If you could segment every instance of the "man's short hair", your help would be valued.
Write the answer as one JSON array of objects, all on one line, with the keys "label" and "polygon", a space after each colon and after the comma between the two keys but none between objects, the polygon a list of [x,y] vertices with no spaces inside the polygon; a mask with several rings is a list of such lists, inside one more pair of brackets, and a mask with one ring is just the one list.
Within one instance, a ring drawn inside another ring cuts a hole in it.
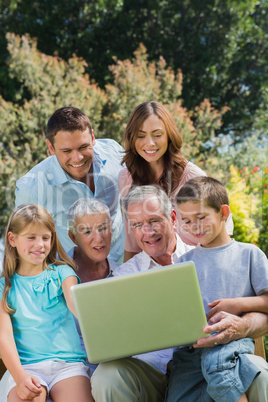
[{"label": "man's short hair", "polygon": [[145,185],[141,186],[133,186],[124,199],[123,204],[124,212],[128,218],[127,210],[129,206],[133,204],[138,204],[143,203],[149,199],[153,197],[160,201],[161,212],[168,218],[170,218],[172,210],[172,204],[167,195],[159,186],[153,185]]},{"label": "man's short hair", "polygon": [[176,203],[179,205],[188,201],[197,202],[203,202],[210,207],[215,209],[218,213],[223,205],[229,205],[229,201],[228,197],[227,192],[223,184],[217,180],[211,177],[200,176],[195,178],[194,178],[185,183],[179,191],[176,196]]},{"label": "man's short hair", "polygon": [[80,109],[73,107],[62,107],[64,108],[57,109],[52,115],[49,119],[47,124],[46,131],[46,136],[53,146],[55,134],[61,130],[72,132],[78,130],[84,132],[87,128],[92,135],[92,127],[89,119]]},{"label": "man's short hair", "polygon": [[81,198],[79,199],[73,203],[68,212],[68,223],[70,231],[74,234],[75,230],[75,225],[76,219],[81,217],[85,215],[88,215],[93,216],[91,215],[107,214],[108,217],[111,221],[110,211],[107,205],[100,201],[94,198]]}]

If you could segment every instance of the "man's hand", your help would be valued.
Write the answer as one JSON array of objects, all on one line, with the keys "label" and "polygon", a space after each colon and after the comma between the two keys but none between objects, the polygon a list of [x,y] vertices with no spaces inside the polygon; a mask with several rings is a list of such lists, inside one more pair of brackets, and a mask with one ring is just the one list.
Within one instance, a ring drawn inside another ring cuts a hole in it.
[{"label": "man's hand", "polygon": [[21,378],[17,384],[16,391],[19,398],[23,400],[31,400],[41,394],[42,390],[42,388],[38,379],[32,375],[26,374],[25,376]]},{"label": "man's hand", "polygon": [[214,347],[215,344],[226,344],[234,340],[235,340],[247,337],[249,332],[250,326],[250,320],[247,319],[246,316],[241,317],[222,311],[212,316],[208,321],[208,325],[204,327],[203,332],[206,334],[214,334],[208,337],[201,338],[193,345],[195,348],[204,347]]}]

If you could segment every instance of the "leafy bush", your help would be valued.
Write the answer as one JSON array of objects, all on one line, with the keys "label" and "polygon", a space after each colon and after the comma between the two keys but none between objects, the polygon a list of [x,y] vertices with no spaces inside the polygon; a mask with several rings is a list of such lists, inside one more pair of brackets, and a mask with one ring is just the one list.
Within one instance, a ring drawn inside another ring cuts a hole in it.
[{"label": "leafy bush", "polygon": [[59,107],[72,105],[81,109],[89,116],[95,131],[96,137],[105,137],[114,139],[121,142],[124,129],[133,108],[141,102],[153,99],[161,102],[167,105],[174,117],[179,128],[184,133],[184,152],[188,158],[198,158],[201,165],[205,166],[208,162],[209,158],[202,148],[202,144],[208,137],[212,137],[216,129],[220,127],[222,114],[228,109],[218,111],[213,108],[207,99],[193,111],[187,111],[183,106],[180,98],[182,87],[182,75],[180,71],[175,72],[166,65],[165,61],[161,56],[157,63],[148,61],[145,47],[141,45],[134,55],[133,60],[115,61],[114,65],[110,67],[114,78],[114,83],[106,86],[105,91],[100,89],[96,83],[91,81],[85,71],[86,64],[84,60],[74,56],[66,62],[56,56],[48,56],[39,52],[37,48],[37,42],[26,35],[21,37],[7,33],[8,49],[10,53],[9,64],[9,70],[10,76],[20,82],[21,86],[16,95],[16,102],[7,102],[0,95],[0,130],[2,134],[0,154],[0,211],[0,235],[2,234],[9,214],[14,205],[14,192],[16,180],[48,155],[45,140],[45,129],[48,118]]},{"label": "leafy bush", "polygon": [[261,167],[255,166],[251,169],[245,167],[237,172],[241,181],[245,183],[245,190],[246,194],[250,197],[251,205],[251,214],[253,220],[254,218],[255,225],[259,233],[258,238],[256,242],[261,249],[268,255],[268,166]]},{"label": "leafy bush", "polygon": [[102,108],[106,100],[105,92],[99,89],[95,83],[91,83],[85,72],[85,62],[75,56],[67,62],[57,57],[47,56],[39,52],[36,47],[36,41],[26,36],[19,37],[12,34],[7,34],[8,44],[8,49],[10,53],[9,66],[10,75],[21,83],[21,87],[17,94],[17,103],[6,102],[0,95],[0,130],[1,134],[0,163],[0,170],[1,174],[0,181],[0,235],[3,233],[8,216],[14,205],[14,192],[16,180],[48,155],[45,139],[45,131],[46,123],[51,114],[59,107],[70,105],[80,107],[90,116],[94,127],[98,128],[101,118]]},{"label": "leafy bush", "polygon": [[239,171],[231,164],[230,171],[230,177],[228,181],[227,188],[228,193],[229,197],[230,207],[233,216],[234,226],[234,238],[238,241],[244,242],[255,243],[258,241],[259,231],[255,224],[253,217],[257,212],[257,208],[258,200],[254,193],[249,193],[248,190],[246,180],[240,176]]}]

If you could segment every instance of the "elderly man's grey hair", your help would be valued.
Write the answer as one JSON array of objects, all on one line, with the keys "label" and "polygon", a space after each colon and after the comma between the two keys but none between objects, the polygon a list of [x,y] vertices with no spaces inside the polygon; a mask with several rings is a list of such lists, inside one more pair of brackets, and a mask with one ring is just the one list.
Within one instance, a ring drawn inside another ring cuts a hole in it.
[{"label": "elderly man's grey hair", "polygon": [[168,218],[170,218],[173,207],[171,202],[167,195],[159,186],[153,185],[145,185],[141,186],[135,186],[131,188],[131,189],[124,199],[123,204],[124,212],[128,218],[127,211],[129,206],[133,204],[140,204],[145,202],[152,198],[156,198],[160,202],[161,212]]},{"label": "elderly man's grey hair", "polygon": [[81,198],[79,199],[73,203],[68,212],[68,222],[69,228],[72,233],[74,233],[75,227],[75,223],[76,219],[81,217],[84,215],[86,215],[107,214],[108,218],[111,219],[110,212],[110,211],[107,205],[100,201],[96,199],[92,198]]}]

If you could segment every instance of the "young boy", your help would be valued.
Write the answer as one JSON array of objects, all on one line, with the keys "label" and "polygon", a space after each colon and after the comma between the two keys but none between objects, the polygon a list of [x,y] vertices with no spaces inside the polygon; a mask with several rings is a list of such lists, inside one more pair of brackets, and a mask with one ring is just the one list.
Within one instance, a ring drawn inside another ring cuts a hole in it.
[{"label": "young boy", "polygon": [[[240,243],[230,238],[225,229],[225,222],[230,212],[227,193],[223,185],[218,181],[209,177],[197,177],[187,182],[180,190],[175,199],[184,224],[184,228],[198,241],[199,246],[180,257],[178,261],[182,262],[191,260],[195,263],[204,305],[208,319],[220,310],[239,315],[243,313],[255,311],[268,313],[268,265],[266,256],[259,248],[251,244]],[[173,363],[166,402],[185,401],[190,402],[199,400],[206,401],[243,402],[248,400],[245,393],[259,372],[258,368],[250,361],[246,354],[254,354],[254,341],[249,338],[233,341],[225,345],[217,345],[213,348],[202,348],[184,347],[176,349],[173,356]]]}]

